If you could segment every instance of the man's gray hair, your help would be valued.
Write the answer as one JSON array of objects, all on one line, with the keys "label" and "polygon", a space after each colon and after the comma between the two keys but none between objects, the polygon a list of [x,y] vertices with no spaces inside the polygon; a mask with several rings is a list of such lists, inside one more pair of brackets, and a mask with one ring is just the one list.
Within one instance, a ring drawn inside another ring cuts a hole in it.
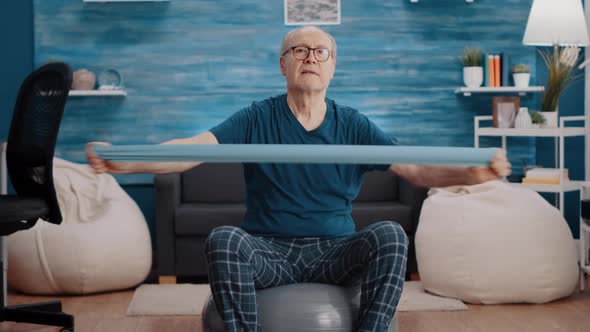
[{"label": "man's gray hair", "polygon": [[280,54],[282,56],[289,48],[288,42],[290,38],[294,33],[305,30],[312,30],[310,29],[318,30],[322,32],[326,35],[328,36],[331,41],[332,45],[331,46],[331,52],[334,59],[336,59],[336,42],[334,38],[331,34],[320,28],[315,26],[304,26],[292,30],[287,33],[284,37],[282,42]]}]

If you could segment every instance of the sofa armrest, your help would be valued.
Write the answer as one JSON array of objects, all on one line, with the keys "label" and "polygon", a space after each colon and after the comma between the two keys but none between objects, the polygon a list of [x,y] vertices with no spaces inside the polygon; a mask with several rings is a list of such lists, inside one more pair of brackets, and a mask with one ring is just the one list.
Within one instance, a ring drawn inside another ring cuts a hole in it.
[{"label": "sofa armrest", "polygon": [[157,261],[158,271],[159,275],[175,275],[175,244],[174,215],[176,208],[180,205],[181,197],[181,176],[179,172],[173,174],[168,174],[156,175],[155,182],[156,207],[155,212],[156,227]]},{"label": "sofa armrest", "polygon": [[412,219],[413,223],[412,228],[412,234],[408,235],[413,235],[416,231],[423,202],[427,198],[428,188],[416,186],[405,179],[401,177],[399,179],[398,196],[402,204],[406,205],[411,206],[412,210]]}]

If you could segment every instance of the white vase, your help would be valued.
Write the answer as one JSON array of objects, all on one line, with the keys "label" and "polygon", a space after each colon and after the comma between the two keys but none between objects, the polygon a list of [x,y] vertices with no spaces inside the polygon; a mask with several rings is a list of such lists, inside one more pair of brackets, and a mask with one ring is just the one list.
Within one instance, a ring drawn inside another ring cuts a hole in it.
[{"label": "white vase", "polygon": [[524,107],[520,107],[515,120],[515,128],[532,128],[532,121],[530,115],[528,111],[528,108]]},{"label": "white vase", "polygon": [[558,113],[559,112],[556,111],[552,112],[541,112],[541,113],[545,119],[545,123],[542,126],[542,128],[557,128],[558,124]]},{"label": "white vase", "polygon": [[481,86],[483,82],[483,67],[464,67],[463,70],[463,78],[465,86],[471,88],[476,88]]},{"label": "white vase", "polygon": [[513,78],[515,86],[515,87],[524,88],[529,86],[530,80],[530,73],[513,73]]}]

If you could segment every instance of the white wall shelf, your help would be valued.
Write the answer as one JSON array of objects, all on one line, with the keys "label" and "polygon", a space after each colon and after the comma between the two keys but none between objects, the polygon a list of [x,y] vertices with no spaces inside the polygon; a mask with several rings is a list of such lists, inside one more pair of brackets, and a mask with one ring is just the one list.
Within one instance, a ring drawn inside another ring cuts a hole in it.
[{"label": "white wall shelf", "polygon": [[507,86],[505,87],[482,87],[474,88],[462,87],[455,90],[455,94],[462,94],[465,96],[470,96],[474,93],[516,93],[521,96],[527,95],[525,94],[528,93],[544,92],[544,86],[531,86],[523,88],[511,86]]},{"label": "white wall shelf", "polygon": [[71,97],[97,97],[104,96],[119,97],[123,97],[127,96],[127,92],[124,90],[70,90],[69,95]]}]

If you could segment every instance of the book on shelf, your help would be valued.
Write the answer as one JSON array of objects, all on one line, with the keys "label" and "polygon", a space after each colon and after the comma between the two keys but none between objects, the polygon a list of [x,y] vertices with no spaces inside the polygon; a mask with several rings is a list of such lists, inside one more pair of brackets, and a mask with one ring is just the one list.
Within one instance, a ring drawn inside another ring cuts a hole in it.
[{"label": "book on shelf", "polygon": [[495,85],[493,86],[498,87],[502,86],[501,85],[501,82],[500,77],[501,69],[500,56],[498,55],[494,55],[494,71],[495,69],[494,75]]},{"label": "book on shelf", "polygon": [[[530,178],[526,177],[522,179],[522,183],[525,184],[538,184],[555,185],[559,185],[560,183],[560,179],[558,178]],[[570,179],[564,178],[564,183],[568,183]]]},{"label": "book on shelf", "polygon": [[[530,169],[526,171],[525,176],[526,178],[535,179],[559,179],[560,173],[560,168],[546,168],[538,167],[536,168]],[[563,176],[566,180],[569,176],[567,168],[563,168]]]},{"label": "book on shelf", "polygon": [[483,86],[489,87],[490,86],[489,79],[489,66],[488,55],[489,54],[485,53],[483,55]]},{"label": "book on shelf", "polygon": [[489,88],[490,87],[494,87],[495,85],[495,81],[494,74],[495,76],[494,61],[494,56],[490,54],[489,56],[488,54],[488,82],[487,80]]},{"label": "book on shelf", "polygon": [[504,52],[500,52],[501,76],[501,86],[509,86],[510,71],[509,64],[509,59],[508,55]]},{"label": "book on shelf", "polygon": [[509,59],[508,55],[504,52],[494,53],[496,54],[488,53],[483,53],[483,73],[484,77],[483,82],[483,86],[491,87],[495,87],[510,86],[510,76]]}]

